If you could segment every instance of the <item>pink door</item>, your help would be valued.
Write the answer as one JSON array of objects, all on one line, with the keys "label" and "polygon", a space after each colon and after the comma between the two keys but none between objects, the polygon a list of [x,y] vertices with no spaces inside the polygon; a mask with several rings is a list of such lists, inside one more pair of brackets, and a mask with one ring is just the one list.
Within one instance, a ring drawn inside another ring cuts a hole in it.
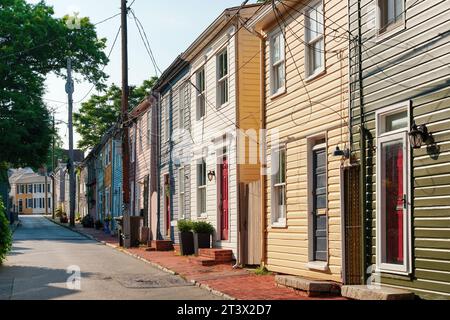
[{"label": "pink door", "polygon": [[386,165],[387,172],[386,173],[388,183],[386,193],[386,248],[386,257],[388,263],[399,264],[403,264],[404,255],[403,234],[403,221],[405,201],[404,178],[404,157],[402,144],[398,143],[392,145]]},{"label": "pink door", "polygon": [[228,162],[225,156],[221,165],[221,240],[228,240],[229,236],[228,237],[229,231],[229,211],[228,188]]}]

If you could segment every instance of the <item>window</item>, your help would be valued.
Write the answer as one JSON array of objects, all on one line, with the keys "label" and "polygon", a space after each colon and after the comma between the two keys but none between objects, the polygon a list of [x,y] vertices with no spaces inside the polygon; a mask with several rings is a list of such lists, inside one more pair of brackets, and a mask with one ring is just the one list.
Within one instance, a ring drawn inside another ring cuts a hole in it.
[{"label": "window", "polygon": [[228,52],[225,48],[216,58],[217,62],[217,106],[219,107],[228,102],[229,91],[228,86],[229,88],[228,81]]},{"label": "window", "polygon": [[179,212],[180,216],[184,219],[186,218],[185,205],[185,169],[184,167],[179,169],[179,177],[178,175],[179,183]]},{"label": "window", "polygon": [[110,208],[110,188],[108,188],[110,187],[106,188],[105,193],[105,214],[107,215],[111,213]]},{"label": "window", "polygon": [[165,100],[164,98],[164,135],[165,141],[169,141],[170,137],[170,102],[168,96]]},{"label": "window", "polygon": [[147,147],[150,147],[151,141],[151,113],[149,110],[147,113]]},{"label": "window", "polygon": [[279,93],[283,91],[285,87],[285,45],[284,36],[282,31],[278,31],[270,37],[270,64],[271,94],[274,95]]},{"label": "window", "polygon": [[33,199],[33,208],[37,208],[36,201],[38,199]]},{"label": "window", "polygon": [[130,146],[131,148],[130,152],[131,162],[134,163],[135,161],[135,142],[133,137],[131,137],[131,142]]},{"label": "window", "polygon": [[48,198],[48,208],[51,209],[51,198]]},{"label": "window", "polygon": [[405,1],[403,0],[378,0],[378,7],[379,17],[378,21],[379,25],[379,34],[392,30],[399,26],[403,21],[403,17]]},{"label": "window", "polygon": [[33,185],[31,184],[29,185],[28,186],[28,193],[32,194],[33,192]]},{"label": "window", "polygon": [[286,150],[282,148],[281,149],[275,150],[272,155],[272,206],[271,210],[272,224],[273,226],[277,226],[284,227],[286,224]]},{"label": "window", "polygon": [[305,14],[305,19],[306,23],[305,28],[305,60],[306,64],[305,68],[307,77],[311,77],[323,71],[324,67],[325,54],[324,49],[324,25],[323,2],[321,1],[310,7],[310,8]]},{"label": "window", "polygon": [[20,213],[24,212],[23,211],[23,201],[24,200],[20,199],[18,205],[19,214]]},{"label": "window", "polygon": [[22,183],[22,185],[20,185],[20,194],[24,194],[25,192],[25,187]]},{"label": "window", "polygon": [[47,192],[49,192],[50,194],[51,190],[51,185],[49,184],[47,184]]},{"label": "window", "polygon": [[410,223],[409,169],[409,143],[408,136],[409,126],[408,103],[387,108],[377,113],[377,172],[376,183],[377,183],[376,242],[377,269],[383,272],[408,274],[411,269],[410,246],[411,240],[409,227]]},{"label": "window", "polygon": [[105,147],[105,166],[108,166],[111,162],[111,147],[109,142],[108,142]]},{"label": "window", "polygon": [[206,215],[206,164],[205,159],[202,159],[200,163],[197,164],[197,202],[198,214],[199,216]]},{"label": "window", "polygon": [[35,183],[34,188],[34,193],[37,193],[37,186]]},{"label": "window", "polygon": [[179,129],[183,130],[184,129],[186,128],[186,116],[187,108],[188,94],[187,89],[188,91],[188,86],[185,84],[184,86],[183,84],[179,90]]},{"label": "window", "polygon": [[38,193],[42,193],[42,184],[39,184],[38,187]]},{"label": "window", "polygon": [[205,116],[206,112],[206,101],[205,92],[206,88],[205,81],[205,72],[204,68],[202,68],[196,73],[197,101],[197,111],[197,115],[196,120],[200,120]]}]

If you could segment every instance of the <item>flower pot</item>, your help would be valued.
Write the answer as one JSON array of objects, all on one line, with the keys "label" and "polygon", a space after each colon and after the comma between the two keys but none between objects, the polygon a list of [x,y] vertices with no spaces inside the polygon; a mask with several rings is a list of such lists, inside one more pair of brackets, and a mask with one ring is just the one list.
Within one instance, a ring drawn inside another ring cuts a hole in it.
[{"label": "flower pot", "polygon": [[211,235],[207,233],[195,233],[193,234],[194,238],[194,243],[195,255],[198,255],[198,249],[203,248],[210,248],[211,246]]},{"label": "flower pot", "polygon": [[191,255],[195,253],[194,240],[194,234],[191,232],[179,232],[180,250],[180,254],[183,255]]}]

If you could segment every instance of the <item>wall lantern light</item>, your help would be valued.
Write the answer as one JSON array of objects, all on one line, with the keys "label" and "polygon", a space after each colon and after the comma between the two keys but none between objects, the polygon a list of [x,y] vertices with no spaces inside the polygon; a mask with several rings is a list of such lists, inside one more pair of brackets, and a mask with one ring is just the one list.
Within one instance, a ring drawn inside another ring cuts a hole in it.
[{"label": "wall lantern light", "polygon": [[411,130],[409,134],[410,143],[412,148],[417,149],[421,148],[424,143],[426,144],[427,142],[430,138],[430,134],[426,125],[421,125],[417,126],[415,122],[413,122]]},{"label": "wall lantern light", "polygon": [[350,157],[350,151],[349,149],[341,150],[338,145],[333,153],[333,156],[338,157],[342,157],[346,159],[349,159]]},{"label": "wall lantern light", "polygon": [[211,170],[213,171],[209,171],[208,176],[208,178],[210,182],[213,181],[214,177],[215,179],[215,171]]}]

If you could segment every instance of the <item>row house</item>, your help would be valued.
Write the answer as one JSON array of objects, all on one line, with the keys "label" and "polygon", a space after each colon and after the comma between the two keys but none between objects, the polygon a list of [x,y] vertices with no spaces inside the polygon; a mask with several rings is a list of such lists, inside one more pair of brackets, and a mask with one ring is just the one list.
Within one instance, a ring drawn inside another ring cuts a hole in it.
[{"label": "row house", "polygon": [[345,152],[349,147],[348,116],[348,79],[347,2],[336,0],[314,1],[277,1],[275,5],[268,4],[249,24],[260,36],[261,45],[263,49],[261,86],[263,95],[263,127],[267,133],[267,142],[263,149],[265,157],[265,170],[261,178],[263,182],[261,190],[265,215],[264,224],[264,262],[269,271],[343,283],[343,254],[342,239],[343,193],[344,187],[342,178],[345,167],[349,165]]},{"label": "row house", "polygon": [[351,37],[360,41],[350,44],[352,52],[350,56],[352,100],[351,106],[353,139],[352,152],[361,168],[361,221],[362,225],[361,240],[364,244],[360,253],[364,262],[365,274],[384,286],[406,289],[424,298],[450,298],[450,188],[450,88],[450,32],[450,2],[437,0],[417,1],[360,0],[350,1],[349,22]]},{"label": "row house", "polygon": [[36,173],[28,173],[22,175],[14,181],[14,191],[15,193],[13,199],[15,212],[26,215],[41,214],[49,214],[52,210],[52,187],[50,179]]}]

